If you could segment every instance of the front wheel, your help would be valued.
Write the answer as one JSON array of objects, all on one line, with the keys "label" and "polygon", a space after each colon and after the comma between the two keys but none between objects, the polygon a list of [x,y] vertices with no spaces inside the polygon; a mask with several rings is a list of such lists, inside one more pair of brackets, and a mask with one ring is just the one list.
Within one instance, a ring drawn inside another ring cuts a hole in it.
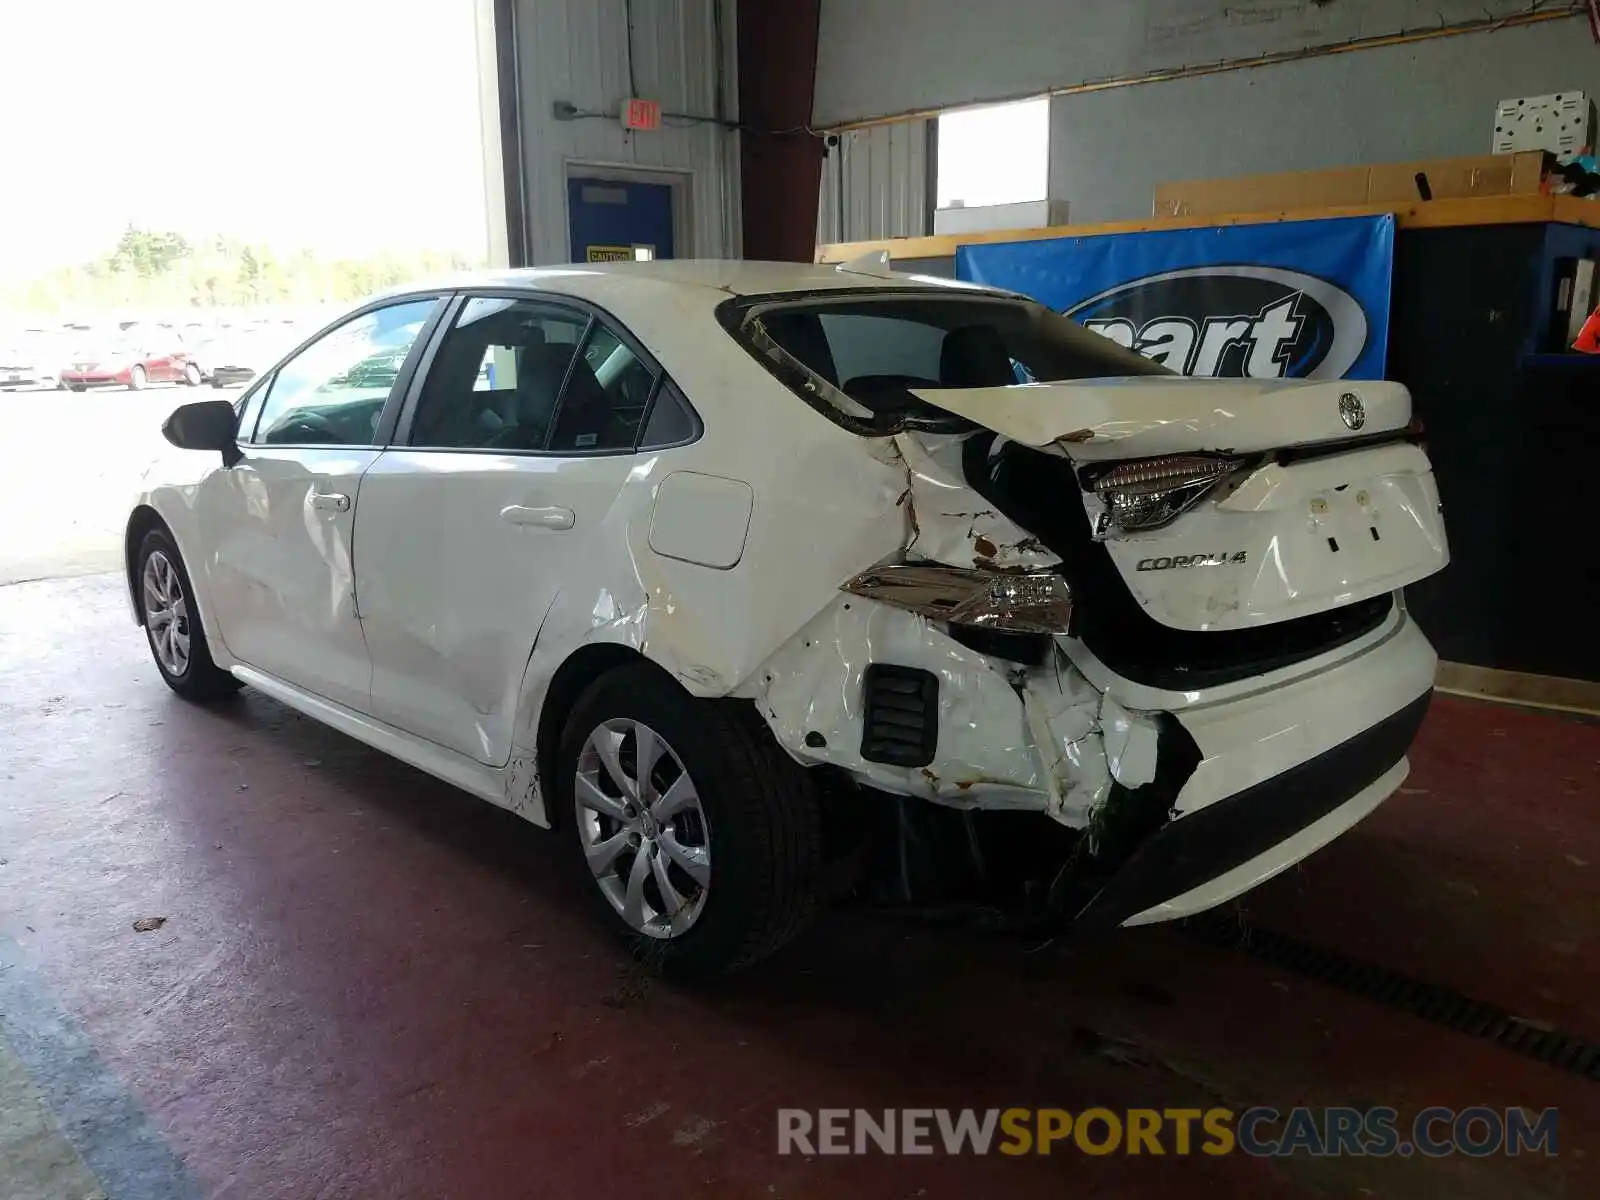
[{"label": "front wheel", "polygon": [[806,771],[783,753],[752,709],[742,703],[692,698],[658,668],[643,664],[613,670],[593,684],[573,708],[558,750],[552,799],[557,818],[571,824],[567,839],[601,918],[642,961],[679,978],[705,977],[738,970],[777,950],[794,936],[813,907],[820,859],[820,829],[816,798]]},{"label": "front wheel", "polygon": [[184,366],[183,383],[187,386],[196,387],[203,382],[202,373],[196,364],[190,362]]},{"label": "front wheel", "polygon": [[129,376],[128,389],[136,391],[145,389],[147,379],[145,369],[139,365],[135,365],[131,370]]},{"label": "front wheel", "polygon": [[194,601],[194,591],[181,557],[169,534],[163,528],[149,532],[142,542],[137,562],[138,595],[140,610],[152,654],[165,682],[178,694],[190,700],[209,700],[233,693],[241,686],[239,680],[215,665],[211,657],[201,617]]}]

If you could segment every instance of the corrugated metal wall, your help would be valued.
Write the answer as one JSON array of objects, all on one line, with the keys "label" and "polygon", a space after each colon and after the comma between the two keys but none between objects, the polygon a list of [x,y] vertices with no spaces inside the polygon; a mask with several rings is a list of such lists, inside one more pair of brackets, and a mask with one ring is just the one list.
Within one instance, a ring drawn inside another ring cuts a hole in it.
[{"label": "corrugated metal wall", "polygon": [[1569,89],[1600,93],[1600,55],[1581,19],[1410,43],[1216,75],[1054,98],[1051,111],[1050,194],[1070,201],[1072,221],[1086,223],[1149,216],[1156,183],[1491,152],[1494,109],[1501,99]]},{"label": "corrugated metal wall", "polygon": [[[813,124],[822,125],[1042,94],[1051,88],[1154,70],[1221,61],[1473,20],[1565,6],[1563,0],[1373,0],[1256,0],[1248,5],[1211,0],[990,0],[822,0]],[[1251,114],[1221,127],[1235,136],[1249,136]],[[1587,42],[1587,32],[1579,21],[1564,30],[1575,43]],[[1426,97],[1427,104],[1450,104],[1447,90]],[[1551,81],[1548,92],[1572,85]]]},{"label": "corrugated metal wall", "polygon": [[[570,258],[566,209],[566,164],[572,161],[632,168],[666,168],[690,174],[689,245],[676,248],[680,257],[736,257],[739,252],[739,133],[707,123],[671,122],[655,133],[627,133],[616,116],[630,92],[627,58],[627,0],[517,0],[515,18],[530,253],[534,263],[562,262]],[[661,101],[664,111],[709,116],[717,112],[717,3],[722,5],[723,112],[730,119],[737,116],[734,0],[634,0],[633,7],[634,70],[640,97]],[[581,110],[605,113],[604,117],[560,121],[552,115],[556,101],[568,101]]]},{"label": "corrugated metal wall", "polygon": [[929,122],[911,121],[844,133],[826,157],[820,191],[818,241],[824,243],[919,235],[929,232],[928,156]]},{"label": "corrugated metal wall", "polygon": [[[1186,79],[1057,97],[1050,104],[1049,195],[1069,202],[1074,223],[1148,217],[1157,182],[1489,152],[1494,105],[1502,98],[1574,89],[1600,93],[1600,57],[1581,18],[1407,43]],[[1528,0],[1266,0],[1242,7],[1213,0],[1150,0],[1122,5],[1058,0],[823,0],[814,117],[819,124],[939,105],[963,105],[1161,67],[1198,64],[1529,10]],[[904,232],[876,222],[887,202],[871,181],[846,169],[845,236],[839,239],[838,177],[831,199],[825,185],[819,229],[825,242]],[[893,128],[905,128],[916,141],[925,121],[870,129],[872,145],[893,144]]]}]

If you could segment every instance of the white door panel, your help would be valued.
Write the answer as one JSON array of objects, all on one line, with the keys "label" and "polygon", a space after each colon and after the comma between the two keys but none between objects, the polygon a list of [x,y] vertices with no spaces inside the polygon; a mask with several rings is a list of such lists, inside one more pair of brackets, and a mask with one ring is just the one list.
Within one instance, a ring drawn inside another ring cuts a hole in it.
[{"label": "white door panel", "polygon": [[235,658],[337,703],[364,710],[369,702],[370,664],[355,608],[352,539],[357,491],[363,474],[379,455],[377,449],[248,447],[245,458],[231,469],[211,472],[205,479],[197,507],[204,546],[209,548],[209,576],[218,633]]},{"label": "white door panel", "polygon": [[572,562],[596,548],[592,538],[636,461],[631,456],[571,457],[394,448],[380,456],[363,479],[357,522],[356,574],[366,641],[373,663],[371,711],[377,718],[492,766],[508,762],[518,695],[535,636]]}]

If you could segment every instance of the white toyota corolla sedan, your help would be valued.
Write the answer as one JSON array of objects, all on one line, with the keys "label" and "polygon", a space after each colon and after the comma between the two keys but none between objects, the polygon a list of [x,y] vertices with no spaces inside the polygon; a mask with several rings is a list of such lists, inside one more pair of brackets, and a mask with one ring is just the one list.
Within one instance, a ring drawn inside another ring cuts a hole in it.
[{"label": "white toyota corolla sedan", "polygon": [[397,291],[354,310],[271,367],[237,400],[185,404],[165,424],[177,467],[140,496],[125,530],[129,594],[164,679],[185,698],[212,699],[244,684],[563,836],[571,862],[605,920],[661,968],[699,975],[743,966],[783,944],[818,900],[849,891],[915,903],[981,900],[1093,928],[1171,920],[1233,898],[1337,837],[1397,789],[1431,693],[1436,659],[1400,591],[1448,562],[1438,495],[1404,387],[1387,382],[1185,379],[1015,294],[892,273],[879,262],[829,267],[731,262],[655,262],[498,272]]}]

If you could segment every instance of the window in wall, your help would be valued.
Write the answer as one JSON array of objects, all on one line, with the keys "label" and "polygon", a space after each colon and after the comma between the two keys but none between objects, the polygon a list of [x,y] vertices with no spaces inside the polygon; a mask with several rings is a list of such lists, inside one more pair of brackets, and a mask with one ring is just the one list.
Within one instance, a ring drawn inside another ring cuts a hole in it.
[{"label": "window in wall", "polygon": [[938,118],[937,203],[940,208],[956,206],[970,207],[1046,199],[1048,191],[1049,96],[1031,100],[944,113]]}]

